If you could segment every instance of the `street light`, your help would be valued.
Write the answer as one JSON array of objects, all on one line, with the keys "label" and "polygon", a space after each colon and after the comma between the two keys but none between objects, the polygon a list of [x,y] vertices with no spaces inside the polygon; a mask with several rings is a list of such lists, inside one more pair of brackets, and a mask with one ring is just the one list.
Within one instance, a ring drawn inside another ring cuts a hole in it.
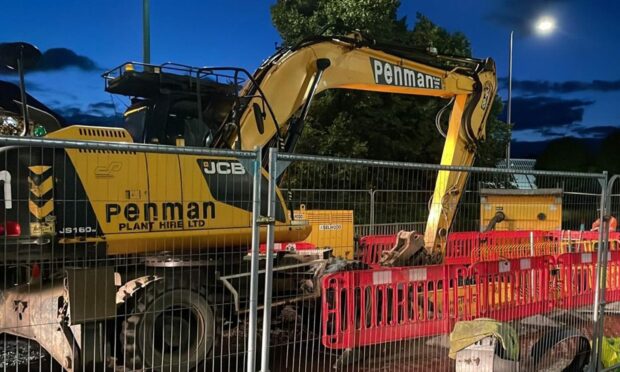
[{"label": "street light", "polygon": [[[510,31],[509,52],[509,65],[508,88],[508,96],[507,119],[508,124],[511,125],[511,116],[512,86],[512,72],[513,50],[513,41],[514,31]],[[542,16],[535,22],[534,27],[536,31],[539,35],[547,35],[553,32],[556,27],[556,24],[554,19],[548,16]],[[506,164],[507,168],[511,168],[511,139],[509,139],[506,151]]]},{"label": "street light", "polygon": [[546,16],[542,16],[544,17],[539,18],[535,26],[536,29],[539,34],[544,35],[551,33],[555,29],[556,25],[554,19]]},{"label": "street light", "polygon": [[150,54],[151,56],[150,49],[150,0],[143,0],[143,63],[150,64]]}]

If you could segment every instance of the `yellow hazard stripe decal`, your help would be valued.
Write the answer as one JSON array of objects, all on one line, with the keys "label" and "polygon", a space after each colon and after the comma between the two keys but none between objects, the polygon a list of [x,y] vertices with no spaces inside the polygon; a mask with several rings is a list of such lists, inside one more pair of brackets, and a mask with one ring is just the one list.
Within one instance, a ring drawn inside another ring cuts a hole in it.
[{"label": "yellow hazard stripe decal", "polygon": [[29,202],[29,209],[31,214],[37,218],[40,219],[44,218],[52,212],[54,207],[53,198],[49,200],[41,207],[38,207],[31,199]]},{"label": "yellow hazard stripe decal", "polygon": [[41,175],[51,168],[51,166],[30,166],[29,169],[31,172],[37,175]]},{"label": "yellow hazard stripe decal", "polygon": [[28,178],[29,181],[30,186],[31,184],[30,190],[35,196],[40,197],[41,197],[50,191],[53,187],[53,178],[49,177],[43,181],[40,185],[37,185],[31,177]]}]

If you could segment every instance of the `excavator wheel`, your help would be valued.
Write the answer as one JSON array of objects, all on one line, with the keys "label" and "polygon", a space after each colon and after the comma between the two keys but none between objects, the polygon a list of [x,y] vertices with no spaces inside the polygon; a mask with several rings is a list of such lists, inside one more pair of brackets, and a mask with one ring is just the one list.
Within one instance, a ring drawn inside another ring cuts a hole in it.
[{"label": "excavator wheel", "polygon": [[199,369],[205,359],[211,355],[217,336],[216,316],[212,304],[207,300],[206,289],[191,284],[187,277],[176,274],[165,276],[163,280],[143,289],[136,297],[131,312],[122,324],[120,339],[124,355],[125,367],[135,370],[192,370]]}]

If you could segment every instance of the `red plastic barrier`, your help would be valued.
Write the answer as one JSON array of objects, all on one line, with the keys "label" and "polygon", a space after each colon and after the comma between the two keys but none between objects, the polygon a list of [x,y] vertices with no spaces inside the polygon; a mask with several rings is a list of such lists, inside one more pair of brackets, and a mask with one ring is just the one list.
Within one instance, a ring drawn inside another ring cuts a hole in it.
[{"label": "red plastic barrier", "polygon": [[[306,242],[287,242],[283,243],[276,242],[274,245],[274,253],[289,252],[297,252],[301,253],[310,251],[314,252],[319,248],[315,244]],[[264,255],[267,251],[265,243],[261,243],[259,247],[259,253]]]},{"label": "red plastic barrier", "polygon": [[552,308],[549,294],[550,268],[553,263],[552,257],[537,257],[501,262],[483,262],[468,268],[461,265],[438,265],[404,268],[386,268],[335,273],[323,278],[322,325],[322,342],[327,348],[343,349],[448,333],[456,321],[490,317],[500,320],[511,320],[545,312]]},{"label": "red plastic barrier", "polygon": [[553,305],[549,297],[550,268],[554,263],[554,259],[549,256],[476,263],[470,269],[470,275],[474,283],[475,293],[470,298],[474,307],[472,314],[474,318],[486,317],[504,321],[508,321],[546,312],[552,309]]},{"label": "red plastic barrier", "polygon": [[[473,232],[453,232],[448,235],[444,263],[449,264],[473,264],[477,262],[490,261],[549,255],[556,257],[561,254],[575,252],[591,252],[597,250],[599,235],[594,231],[567,231],[507,231]],[[371,235],[360,238],[360,259],[367,264],[375,264],[379,262],[382,252],[393,247],[397,239],[396,235]],[[610,232],[609,243],[609,251],[620,250],[620,232]],[[532,255],[532,236],[534,245]]]},{"label": "red plastic barrier", "polygon": [[[322,343],[328,348],[343,349],[448,333],[456,321],[487,317],[503,321],[509,321],[547,312],[555,308],[573,308],[592,305],[594,300],[596,263],[597,258],[595,253],[566,253],[558,257],[544,256],[505,260],[480,262],[468,267],[464,265],[438,265],[414,267],[388,268],[380,267],[368,270],[341,272],[324,276],[322,283]],[[609,252],[608,256],[606,302],[620,301],[620,252]]]},{"label": "red plastic barrier", "polygon": [[559,282],[560,292],[558,300],[558,306],[565,308],[573,308],[593,304],[594,298],[596,270],[596,264],[597,258],[596,253],[567,253],[559,256],[557,260],[559,271]]},{"label": "red plastic barrier", "polygon": [[390,249],[394,246],[397,240],[397,235],[370,235],[360,238],[359,243],[360,251],[359,260],[367,264],[377,264],[380,260],[382,252]]},{"label": "red plastic barrier", "polygon": [[[472,264],[478,262],[499,260],[548,255],[556,257],[563,253],[582,252],[592,252],[597,249],[599,236],[598,232],[586,231],[568,231],[493,231],[484,233],[474,232],[457,232],[449,234],[446,247],[445,263]],[[614,251],[620,248],[620,232],[611,232],[609,238],[609,250]]]},{"label": "red plastic barrier", "polygon": [[471,264],[473,256],[477,256],[480,248],[480,233],[476,232],[456,232],[448,234],[445,257],[445,264]]},{"label": "red plastic barrier", "polygon": [[[446,252],[446,263],[472,264],[477,262],[519,258],[535,256],[554,255],[561,253],[561,247],[558,240],[553,233],[545,231],[492,231],[483,233],[476,232],[458,233],[451,233],[448,237]],[[532,256],[532,236],[534,245],[534,253]]]},{"label": "red plastic barrier", "polygon": [[[568,308],[572,308],[591,305],[594,303],[594,299],[596,284],[596,276],[597,252],[590,252],[588,253],[571,253],[560,255],[557,260],[559,272],[559,278],[558,283],[561,290],[557,302],[559,307]],[[620,301],[620,252],[616,251],[608,252],[608,261],[606,279],[606,302]]]},{"label": "red plastic barrier", "polygon": [[459,298],[458,286],[449,285],[447,267],[439,265],[407,268],[390,268],[336,273],[323,277],[322,330],[322,342],[327,348],[342,349],[435,335],[449,332],[457,318],[464,299]]},{"label": "red plastic barrier", "polygon": [[608,262],[606,276],[606,281],[605,302],[616,302],[620,301],[620,252],[616,251],[611,251],[608,257]]}]

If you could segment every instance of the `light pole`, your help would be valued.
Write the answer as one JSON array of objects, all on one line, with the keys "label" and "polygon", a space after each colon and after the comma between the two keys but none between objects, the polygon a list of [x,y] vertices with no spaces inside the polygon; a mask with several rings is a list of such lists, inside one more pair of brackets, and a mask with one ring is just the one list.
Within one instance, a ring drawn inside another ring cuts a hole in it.
[{"label": "light pole", "polygon": [[[512,90],[512,74],[513,52],[513,41],[514,31],[510,31],[509,50],[509,63],[508,86],[508,92],[507,115],[507,123],[510,127],[511,123],[511,112]],[[512,131],[512,127],[510,133],[511,135],[507,143],[506,156],[506,166],[509,170],[511,167],[511,147]]]},{"label": "light pole", "polygon": [[[508,125],[512,125],[511,116],[512,112],[512,81],[513,59],[513,44],[514,30],[511,29],[509,41],[509,61],[508,84],[507,120]],[[539,35],[545,35],[549,34],[554,30],[556,25],[554,19],[547,16],[543,16],[536,21],[534,28]],[[511,169],[511,138],[509,138],[506,150],[506,167]]]},{"label": "light pole", "polygon": [[143,63],[150,64],[150,4],[150,0],[143,0]]}]

